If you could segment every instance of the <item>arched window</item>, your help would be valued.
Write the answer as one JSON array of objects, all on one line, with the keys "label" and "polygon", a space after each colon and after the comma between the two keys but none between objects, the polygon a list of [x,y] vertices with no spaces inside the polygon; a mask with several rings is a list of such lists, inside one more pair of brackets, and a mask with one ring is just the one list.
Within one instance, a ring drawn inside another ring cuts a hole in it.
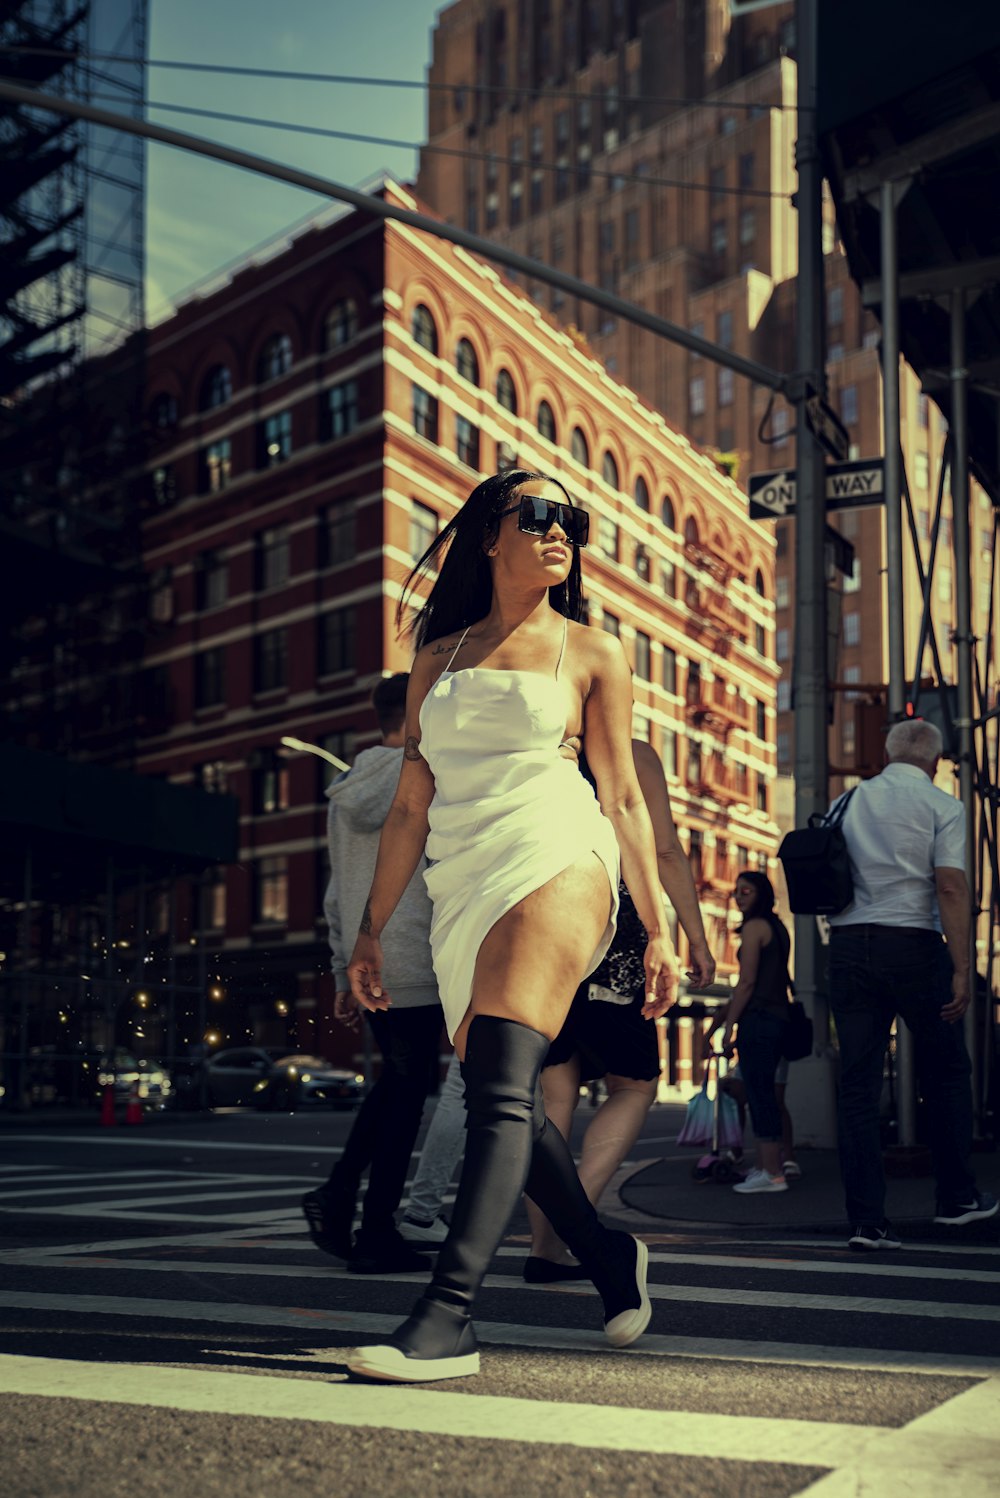
[{"label": "arched window", "polygon": [[685,523],[684,530],[684,538],[686,543],[697,545],[699,541],[699,532],[697,522],[694,516],[689,516]]},{"label": "arched window", "polygon": [[337,301],[327,313],[324,324],[324,350],[328,351],[341,346],[352,340],[358,334],[358,318],[357,305],[353,297],[345,297]]},{"label": "arched window", "polygon": [[602,463],[602,480],[611,487],[617,490],[619,486],[619,474],[616,461],[610,451],[606,451],[603,456]]},{"label": "arched window", "polygon": [[462,337],[457,345],[456,354],[456,369],[460,376],[471,384],[479,386],[479,366],[474,347],[468,339]]},{"label": "arched window", "polygon": [[199,408],[203,411],[218,407],[228,402],[232,397],[232,382],[230,372],[227,366],[220,364],[213,367],[206,376],[201,386]]},{"label": "arched window", "polygon": [[176,426],[178,418],[178,409],[176,400],[170,393],[162,392],[155,397],[150,406],[149,417],[150,423],[154,430],[159,431],[168,430]]},{"label": "arched window", "polygon": [[648,487],[644,478],[641,475],[637,477],[634,488],[634,501],[638,509],[647,513],[650,511],[650,500]]},{"label": "arched window", "polygon": [[537,416],[537,429],[540,435],[552,443],[556,443],[556,427],[554,415],[551,407],[547,401],[543,400],[539,404]]},{"label": "arched window", "polygon": [[661,520],[666,529],[672,531],[676,531],[676,518],[674,505],[672,500],[668,494],[663,499],[661,506]]},{"label": "arched window", "polygon": [[579,427],[574,427],[571,436],[571,454],[576,461],[585,467],[589,467],[589,449],[585,435]]},{"label": "arched window", "polygon": [[496,384],[496,398],[499,405],[515,415],[517,414],[517,402],[516,391],[512,377],[506,369],[501,369],[498,374]]},{"label": "arched window", "polygon": [[765,597],[765,581],[762,571],[758,568],[755,574],[754,585],[756,593],[761,597]]},{"label": "arched window", "polygon": [[437,330],[431,311],[423,304],[418,304],[414,309],[411,322],[411,335],[417,344],[436,356],[438,350]]},{"label": "arched window", "polygon": [[274,379],[287,372],[291,367],[293,360],[291,339],[287,333],[276,333],[267,339],[261,351],[258,362],[257,375],[258,383]]},{"label": "arched window", "polygon": [[644,582],[649,582],[651,577],[651,561],[649,553],[641,543],[636,549],[635,556],[635,565],[637,577]]}]

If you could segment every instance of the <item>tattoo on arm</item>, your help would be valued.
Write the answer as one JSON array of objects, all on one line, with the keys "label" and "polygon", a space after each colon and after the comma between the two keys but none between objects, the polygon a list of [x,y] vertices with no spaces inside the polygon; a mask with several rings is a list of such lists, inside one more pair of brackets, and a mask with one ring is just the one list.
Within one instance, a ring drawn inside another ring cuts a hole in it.
[{"label": "tattoo on arm", "polygon": [[411,735],[406,738],[404,746],[404,759],[411,761],[422,761],[423,757],[420,751],[419,745],[419,741],[416,737]]},{"label": "tattoo on arm", "polygon": [[359,926],[359,933],[367,935],[372,935],[371,901],[370,897],[366,902]]}]

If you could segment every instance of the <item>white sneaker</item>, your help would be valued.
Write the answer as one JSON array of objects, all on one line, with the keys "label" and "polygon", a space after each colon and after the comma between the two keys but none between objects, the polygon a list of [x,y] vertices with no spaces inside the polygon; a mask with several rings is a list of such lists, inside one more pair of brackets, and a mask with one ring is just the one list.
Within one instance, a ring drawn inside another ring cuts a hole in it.
[{"label": "white sneaker", "polygon": [[787,1160],[783,1162],[782,1169],[786,1179],[794,1179],[801,1178],[802,1174],[801,1167],[797,1161],[793,1160]]},{"label": "white sneaker", "polygon": [[783,1192],[788,1189],[786,1180],[783,1175],[773,1177],[763,1170],[753,1169],[745,1179],[732,1187],[733,1191],[742,1194],[769,1193]]},{"label": "white sneaker", "polygon": [[411,1220],[405,1214],[399,1224],[399,1232],[406,1242],[417,1244],[439,1244],[444,1242],[448,1235],[450,1228],[448,1222],[441,1216],[436,1217],[432,1223],[421,1223]]}]

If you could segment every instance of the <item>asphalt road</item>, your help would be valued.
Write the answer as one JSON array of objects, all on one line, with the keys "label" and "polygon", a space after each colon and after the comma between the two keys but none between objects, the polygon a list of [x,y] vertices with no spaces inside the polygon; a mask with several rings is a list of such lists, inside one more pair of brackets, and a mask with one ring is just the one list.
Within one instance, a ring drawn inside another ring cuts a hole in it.
[{"label": "asphalt road", "polygon": [[[420,1290],[421,1277],[360,1278],[312,1248],[297,1207],[301,1193],[324,1176],[350,1125],[350,1114],[263,1116],[231,1113],[112,1131],[81,1123],[0,1129],[0,1445],[5,1498],[269,1498],[277,1492],[314,1498],[479,1498],[536,1495],[611,1498],[818,1495],[829,1498],[996,1493],[1000,1432],[1000,1258],[995,1239],[909,1242],[904,1253],[857,1258],[837,1238],[698,1227],[638,1216],[610,1189],[602,1209],[644,1236],[651,1249],[652,1327],[636,1349],[615,1353],[602,1343],[599,1302],[589,1286],[528,1287],[520,1277],[526,1220],[515,1217],[476,1312],[484,1369],[476,1379],[399,1389],[351,1380],[340,1361],[344,1347],[392,1329]],[[677,1132],[677,1110],[655,1108],[632,1159],[647,1162],[665,1153]]]}]

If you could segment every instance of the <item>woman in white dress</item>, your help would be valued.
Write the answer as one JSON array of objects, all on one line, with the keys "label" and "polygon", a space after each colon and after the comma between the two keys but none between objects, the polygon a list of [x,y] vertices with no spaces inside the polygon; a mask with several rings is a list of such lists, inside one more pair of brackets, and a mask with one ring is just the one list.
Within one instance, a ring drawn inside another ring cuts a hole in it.
[{"label": "woman in white dress", "polygon": [[[618,639],[577,623],[581,608],[580,550],[587,542],[588,518],[555,479],[511,469],[481,483],[418,564],[410,580],[444,553],[440,572],[415,622],[417,651],[410,674],[404,759],[395,800],[384,825],[374,879],[348,972],[355,999],[368,1010],[386,1009],[378,938],[424,851],[434,912],[430,940],[448,1029],[461,1060],[466,1089],[467,1146],[451,1224],[428,1289],[388,1343],[355,1349],[346,1360],[352,1371],[380,1379],[421,1382],[479,1371],[471,1307],[522,1190],[538,1204],[590,1275],[603,1300],[605,1335],[615,1347],[632,1343],[649,1323],[645,1246],[629,1235],[603,1227],[582,1188],[565,1141],[546,1121],[537,1083],[550,1041],[561,1029],[577,986],[601,961],[615,929],[619,863],[645,929],[646,1012],[650,1021],[666,1011],[675,996],[677,968],[660,895],[653,836],[631,752],[632,691],[629,667]],[[579,746],[585,741],[599,797],[576,768]]]}]

